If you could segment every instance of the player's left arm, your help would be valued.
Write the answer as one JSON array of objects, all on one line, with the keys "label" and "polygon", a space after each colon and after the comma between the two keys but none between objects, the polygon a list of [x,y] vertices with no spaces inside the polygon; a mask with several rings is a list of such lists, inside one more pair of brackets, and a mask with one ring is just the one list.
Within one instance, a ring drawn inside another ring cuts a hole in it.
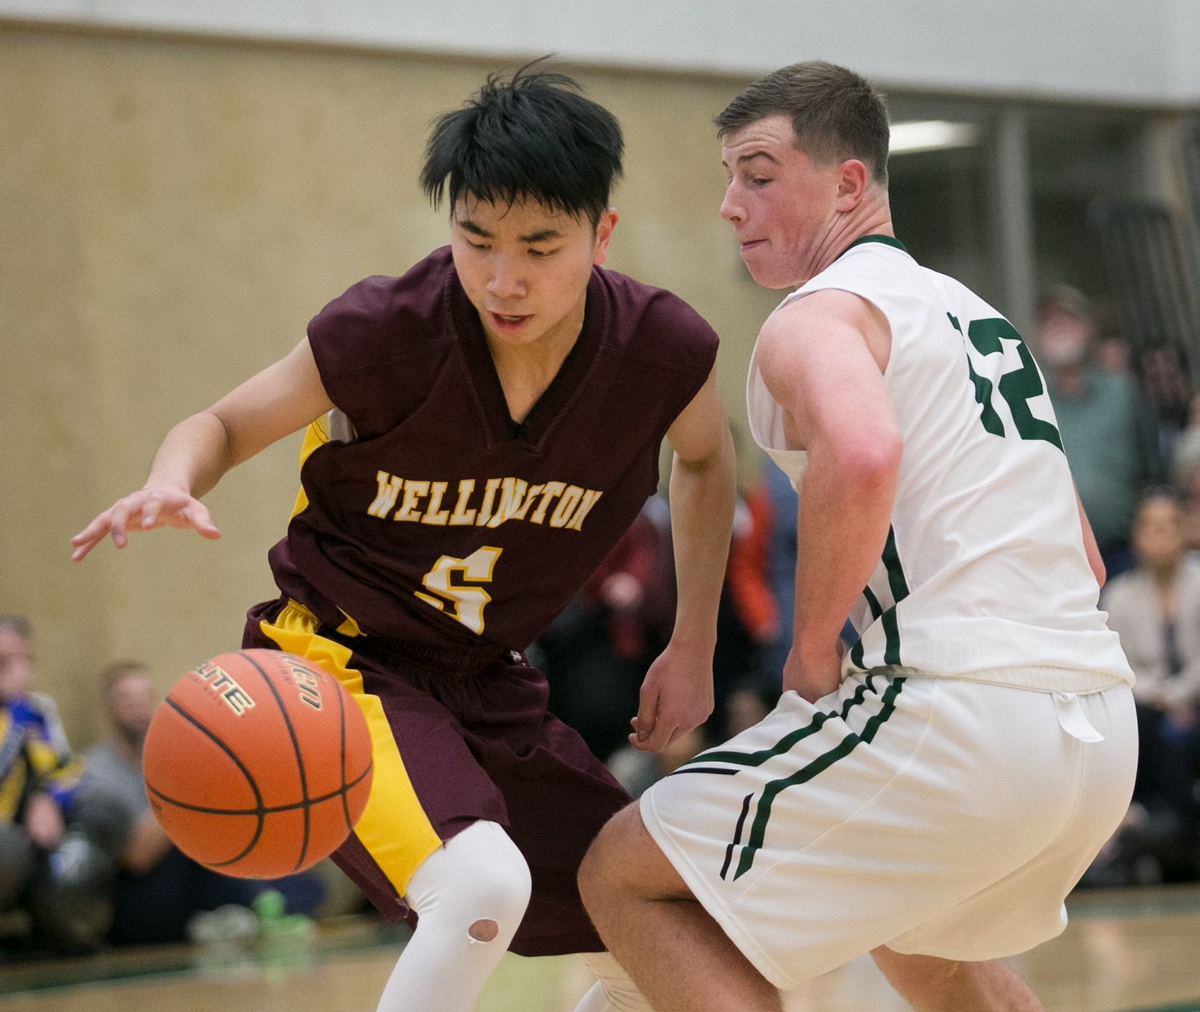
[{"label": "player's left arm", "polygon": [[702,387],[672,424],[666,435],[674,451],[669,487],[672,536],[678,593],[674,630],[669,645],[649,669],[643,684],[631,742],[638,749],[657,751],[707,719],[713,707],[712,662],[716,636],[716,619],[729,546],[736,490],[733,442],[725,414],[716,389],[714,369]]}]

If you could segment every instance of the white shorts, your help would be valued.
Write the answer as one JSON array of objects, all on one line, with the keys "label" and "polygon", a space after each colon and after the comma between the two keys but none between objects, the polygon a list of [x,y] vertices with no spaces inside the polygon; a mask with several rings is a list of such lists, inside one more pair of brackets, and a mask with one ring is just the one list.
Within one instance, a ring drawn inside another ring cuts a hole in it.
[{"label": "white shorts", "polygon": [[1061,932],[1067,923],[1062,901],[1125,814],[1132,791],[1137,749],[1133,696],[1126,685],[1082,696],[923,676],[895,677],[885,669],[846,678],[838,692],[811,704],[789,691],[766,719],[716,749],[706,751],[643,794],[639,809],[649,832],[699,900],[756,968],[775,986],[787,990],[878,946],[958,960],[984,960],[1019,953]]}]

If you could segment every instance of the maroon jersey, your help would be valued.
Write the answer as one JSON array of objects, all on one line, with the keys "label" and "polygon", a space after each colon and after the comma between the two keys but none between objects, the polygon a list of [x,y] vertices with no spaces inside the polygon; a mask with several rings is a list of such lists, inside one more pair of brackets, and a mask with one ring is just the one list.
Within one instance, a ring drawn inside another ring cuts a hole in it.
[{"label": "maroon jersey", "polygon": [[308,504],[292,519],[287,536],[270,553],[278,586],[335,629],[349,616],[363,632],[430,647],[482,645],[522,650],[544,629],[594,571],[657,488],[660,443],[668,427],[699,390],[714,364],[718,338],[698,314],[672,294],[595,267],[589,280],[584,328],[556,377],[519,427],[512,421],[478,318],[458,279],[448,247],[436,251],[400,278],[368,277],[327,306],[309,325],[310,342],[326,392],[353,427],[353,439],[328,441],[305,458],[300,475]]}]

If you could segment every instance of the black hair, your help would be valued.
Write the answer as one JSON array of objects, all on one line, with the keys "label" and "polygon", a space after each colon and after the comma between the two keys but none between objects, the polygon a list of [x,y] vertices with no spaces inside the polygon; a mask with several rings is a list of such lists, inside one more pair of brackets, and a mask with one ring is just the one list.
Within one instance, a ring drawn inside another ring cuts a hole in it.
[{"label": "black hair", "polygon": [[460,108],[436,119],[426,150],[419,183],[436,209],[446,195],[451,209],[460,197],[468,195],[483,201],[510,204],[522,198],[534,198],[552,212],[564,212],[576,218],[588,217],[594,227],[609,204],[610,189],[621,173],[623,138],[619,123],[607,109],[583,97],[576,82],[566,74],[529,69],[542,61],[533,61],[508,78],[491,74],[481,89]]},{"label": "black hair", "polygon": [[786,114],[791,118],[797,146],[815,162],[839,162],[847,158],[857,158],[867,166],[874,181],[886,185],[890,134],[886,105],[883,95],[861,76],[843,67],[823,61],[807,61],[782,68],[748,85],[714,120],[721,138],[769,115]]}]

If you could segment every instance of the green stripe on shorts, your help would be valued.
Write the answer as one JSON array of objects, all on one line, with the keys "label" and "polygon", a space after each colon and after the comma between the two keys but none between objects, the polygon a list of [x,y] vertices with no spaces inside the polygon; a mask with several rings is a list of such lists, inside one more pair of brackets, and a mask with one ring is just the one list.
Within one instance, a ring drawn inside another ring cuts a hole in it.
[{"label": "green stripe on shorts", "polygon": [[[777,796],[788,788],[809,781],[847,755],[860,743],[870,743],[879,729],[890,717],[895,709],[895,702],[907,678],[897,677],[891,681],[882,698],[883,705],[880,712],[867,721],[861,734],[851,732],[837,745],[789,776],[769,782],[764,788],[757,806],[748,841],[742,850],[734,880],[751,869],[756,854],[762,847],[773,804]],[[722,876],[729,866],[727,861]]]},{"label": "green stripe on shorts", "polygon": [[864,683],[858,687],[853,697],[845,701],[840,711],[816,713],[808,725],[784,736],[774,746],[754,752],[746,753],[730,750],[709,751],[698,754],[670,775],[692,771],[686,767],[701,763],[723,762],[745,767],[758,767],[773,757],[787,752],[799,741],[817,732],[831,718],[839,716],[844,720],[852,708],[862,703],[868,690],[874,691],[872,683],[877,674],[870,672]]}]

